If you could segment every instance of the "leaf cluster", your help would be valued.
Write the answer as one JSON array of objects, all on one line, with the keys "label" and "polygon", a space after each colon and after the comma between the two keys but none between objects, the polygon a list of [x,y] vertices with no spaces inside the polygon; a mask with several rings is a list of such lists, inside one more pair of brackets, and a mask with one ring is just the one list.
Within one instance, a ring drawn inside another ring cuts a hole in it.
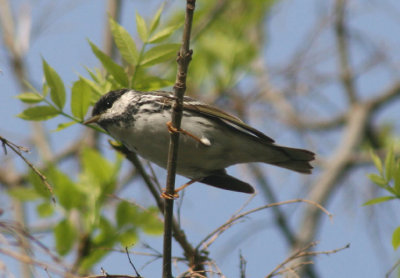
[{"label": "leaf cluster", "polygon": [[116,189],[122,160],[122,156],[117,154],[115,161],[109,161],[94,149],[84,148],[81,155],[81,161],[82,169],[78,176],[76,181],[71,179],[68,175],[55,166],[52,166],[44,172],[50,182],[54,187],[54,194],[56,198],[56,204],[51,202],[50,194],[41,181],[32,171],[28,175],[29,187],[16,187],[9,192],[12,196],[23,201],[35,201],[37,214],[42,218],[56,218],[57,222],[53,229],[56,251],[61,255],[66,255],[77,245],[82,234],[91,238],[90,251],[82,263],[82,269],[88,269],[108,252],[105,248],[112,248],[116,243],[126,247],[136,243],[140,231],[151,234],[160,234],[162,230],[162,224],[153,207],[145,210],[140,209],[126,201],[121,201],[113,213],[115,221],[109,219],[101,212],[109,200],[110,195],[114,194]]},{"label": "leaf cluster", "polygon": [[[246,78],[251,78],[252,75],[258,75],[254,66],[255,62],[260,59],[261,48],[265,40],[265,31],[260,23],[267,19],[271,5],[276,1],[272,0],[240,0],[230,2],[221,6],[215,5],[215,1],[199,1],[196,7],[195,22],[193,33],[193,39],[191,43],[196,51],[190,67],[191,74],[188,81],[188,91],[192,93],[199,92],[202,94],[215,94],[222,95],[226,92],[235,87]],[[201,53],[201,57],[197,57],[197,53]],[[178,17],[173,20],[182,20]]]},{"label": "leaf cluster", "polygon": [[[374,198],[363,204],[366,205],[372,205],[396,199],[400,200],[400,158],[395,158],[393,147],[388,152],[383,162],[375,153],[371,151],[371,157],[377,170],[378,170],[379,174],[372,173],[368,174],[368,178],[376,185],[385,190],[388,195]],[[400,246],[400,226],[394,230],[392,237],[392,245],[395,250]]]},{"label": "leaf cluster", "polygon": [[135,41],[125,28],[119,24],[113,19],[109,17],[109,23],[113,38],[122,60],[120,65],[92,42],[88,41],[92,51],[99,61],[106,72],[104,75],[100,69],[86,69],[90,79],[82,76],[72,84],[70,96],[70,113],[65,110],[67,95],[64,83],[56,71],[42,58],[45,81],[40,92],[29,84],[30,91],[22,93],[16,97],[31,106],[16,116],[25,120],[34,121],[44,121],[62,115],[71,121],[60,124],[56,130],[58,131],[77,123],[82,123],[90,107],[97,101],[99,97],[111,90],[123,88],[132,88],[145,91],[155,90],[172,85],[174,81],[172,77],[164,78],[151,73],[151,68],[169,61],[173,61],[179,48],[179,44],[165,42],[172,34],[180,28],[182,24],[175,24],[159,29],[160,18],[163,6],[157,12],[149,24],[137,13],[136,18],[137,31],[141,40],[142,45],[139,50]]}]

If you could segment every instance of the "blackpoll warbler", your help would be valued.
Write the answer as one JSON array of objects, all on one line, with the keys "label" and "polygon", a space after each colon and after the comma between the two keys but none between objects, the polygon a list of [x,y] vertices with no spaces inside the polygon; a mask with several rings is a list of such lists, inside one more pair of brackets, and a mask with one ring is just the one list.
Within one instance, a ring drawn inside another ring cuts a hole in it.
[{"label": "blackpoll warbler", "polygon": [[[239,119],[219,109],[185,96],[183,106],[183,114],[177,164],[177,173],[192,180],[228,190],[253,194],[254,190],[252,186],[227,174],[225,168],[238,163],[263,162],[307,174],[311,173],[312,166],[308,163],[314,159],[314,153],[306,150],[280,146],[275,144],[273,140],[261,132],[247,125]],[[130,150],[164,168],[167,167],[168,146],[170,138],[169,134],[173,129],[170,125],[168,129],[166,125],[171,119],[172,104],[175,98],[172,93],[163,91],[143,92],[127,89],[122,89],[109,92],[100,98],[93,108],[92,117],[84,123],[97,123],[113,137],[121,142]]]}]

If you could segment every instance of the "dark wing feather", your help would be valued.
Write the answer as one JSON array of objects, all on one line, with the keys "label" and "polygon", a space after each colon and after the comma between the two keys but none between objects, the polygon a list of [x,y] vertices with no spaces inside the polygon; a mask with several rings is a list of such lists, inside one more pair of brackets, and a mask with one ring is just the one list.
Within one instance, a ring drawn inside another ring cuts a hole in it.
[{"label": "dark wing feather", "polygon": [[[238,118],[222,110],[217,108],[210,105],[205,104],[194,99],[186,96],[185,95],[183,107],[185,111],[186,110],[204,115],[215,120],[220,121],[230,127],[242,132],[243,133],[259,139],[265,143],[274,143],[274,140],[258,130],[246,124]],[[172,101],[176,98],[173,93],[164,91],[154,91],[153,93],[167,98],[169,99],[168,103],[162,103],[165,105],[172,105]]]},{"label": "dark wing feather", "polygon": [[265,140],[265,142],[270,143],[274,143],[274,140],[263,133],[252,127],[244,123],[242,120],[215,107],[207,105],[200,103],[190,104],[192,103],[184,103],[184,109],[194,112],[196,112],[209,117],[220,120],[227,125],[249,135]]}]

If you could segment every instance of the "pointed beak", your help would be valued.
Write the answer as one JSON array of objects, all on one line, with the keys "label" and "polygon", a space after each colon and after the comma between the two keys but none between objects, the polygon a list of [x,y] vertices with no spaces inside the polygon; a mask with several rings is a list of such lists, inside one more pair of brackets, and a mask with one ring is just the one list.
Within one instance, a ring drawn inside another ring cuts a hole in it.
[{"label": "pointed beak", "polygon": [[88,125],[86,124],[97,123],[100,118],[100,115],[95,115],[97,116],[94,116],[83,122],[83,124]]}]

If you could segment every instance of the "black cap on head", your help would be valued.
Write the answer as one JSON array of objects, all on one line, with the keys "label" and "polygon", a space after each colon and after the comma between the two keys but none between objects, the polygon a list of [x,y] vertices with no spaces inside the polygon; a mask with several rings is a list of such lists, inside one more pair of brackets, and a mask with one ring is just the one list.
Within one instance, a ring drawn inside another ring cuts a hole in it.
[{"label": "black cap on head", "polygon": [[129,91],[131,90],[129,89],[119,89],[121,90],[117,90],[111,91],[101,97],[94,106],[93,110],[92,111],[92,116],[94,116],[98,115],[102,113],[106,110],[112,107],[113,103],[118,99],[124,94]]}]

